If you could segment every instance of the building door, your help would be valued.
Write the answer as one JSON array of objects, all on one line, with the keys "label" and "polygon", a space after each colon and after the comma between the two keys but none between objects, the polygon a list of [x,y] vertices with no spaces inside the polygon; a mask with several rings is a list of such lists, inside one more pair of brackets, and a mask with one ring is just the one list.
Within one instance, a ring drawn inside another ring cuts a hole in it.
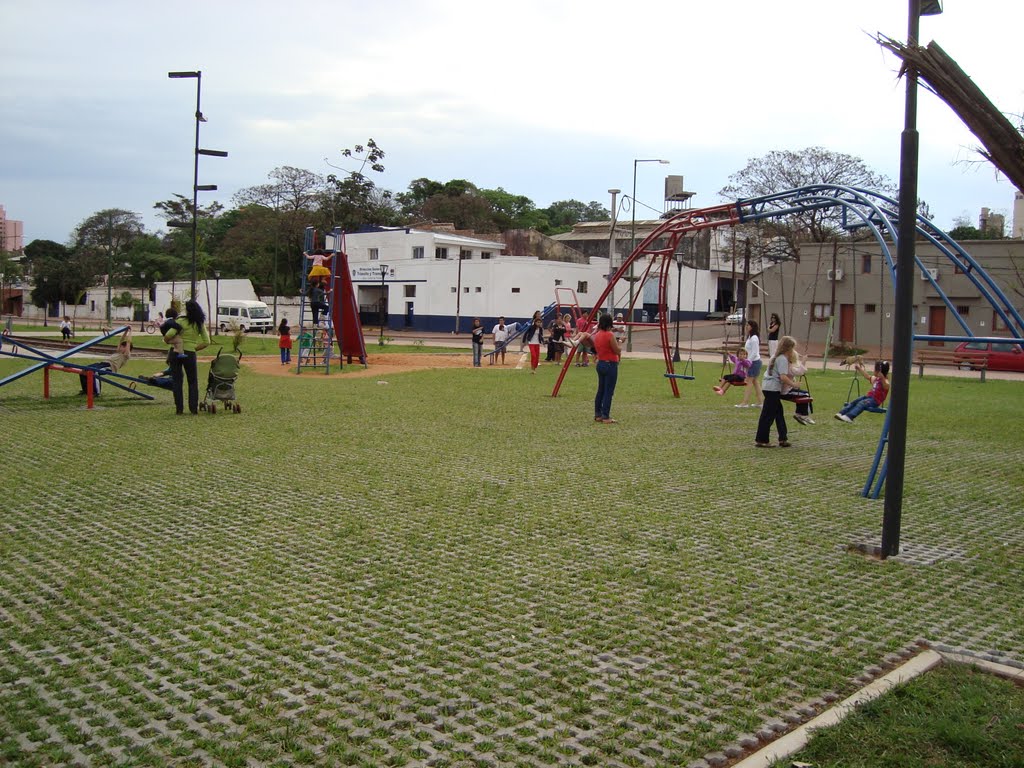
[{"label": "building door", "polygon": [[[945,327],[946,309],[944,306],[930,306],[928,316],[928,335],[945,335],[946,331]],[[939,341],[929,341],[929,346],[943,346],[945,342]]]},{"label": "building door", "polygon": [[414,324],[414,302],[410,301],[406,301],[406,307],[405,326],[408,328],[412,328]]},{"label": "building door", "polygon": [[839,341],[847,343],[852,343],[855,338],[855,327],[856,307],[852,304],[840,304],[839,329]]}]

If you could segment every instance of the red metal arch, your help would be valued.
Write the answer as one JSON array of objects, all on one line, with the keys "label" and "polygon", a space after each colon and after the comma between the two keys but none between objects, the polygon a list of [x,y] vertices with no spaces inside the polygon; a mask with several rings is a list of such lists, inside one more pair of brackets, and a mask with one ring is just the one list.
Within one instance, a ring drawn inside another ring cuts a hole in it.
[{"label": "red metal arch", "polygon": [[[657,323],[632,323],[633,307],[629,308],[630,312],[628,325],[647,327],[657,326],[660,330],[663,352],[667,374],[674,374],[674,369],[669,342],[667,295],[667,282],[668,268],[683,236],[703,230],[732,226],[740,223],[740,215],[736,203],[696,209],[686,209],[667,220],[643,240],[613,274],[587,318],[593,324],[609,296],[620,281],[624,280],[632,267],[643,266],[639,276],[641,285],[657,267],[658,281],[658,311],[659,319]],[[552,397],[556,397],[575,355],[570,353],[566,358],[552,392]],[[668,381],[674,396],[679,398],[678,380],[669,376]]]}]

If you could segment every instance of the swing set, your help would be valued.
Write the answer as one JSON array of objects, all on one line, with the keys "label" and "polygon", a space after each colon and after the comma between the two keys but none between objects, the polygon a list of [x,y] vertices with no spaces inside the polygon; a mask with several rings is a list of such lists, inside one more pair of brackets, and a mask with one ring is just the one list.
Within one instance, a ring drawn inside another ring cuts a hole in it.
[{"label": "swing set", "polygon": [[[669,345],[666,293],[668,265],[687,234],[788,216],[812,210],[841,209],[841,227],[849,231],[864,227],[877,244],[885,261],[891,284],[895,287],[895,248],[899,238],[899,204],[895,199],[866,189],[832,184],[815,184],[727,204],[697,209],[686,209],[667,219],[644,239],[614,272],[589,317],[592,321],[609,295],[624,281],[636,266],[642,266],[642,280],[650,276],[657,265],[659,307],[657,323],[633,323],[633,306],[629,307],[628,324],[659,328],[667,378],[674,397],[679,397],[678,381],[686,369],[676,377]],[[919,214],[915,216],[915,236],[935,246],[940,259],[946,258],[971,282],[1009,332],[1009,337],[976,337],[971,328],[919,256],[914,257],[915,265],[962,331],[962,335],[914,334],[913,341],[947,342],[968,340],[1010,342],[1024,347],[1024,318],[980,264],[947,234]],[[877,498],[886,476],[886,451],[891,410],[887,412],[875,456],[862,495]],[[556,396],[569,369],[567,359],[554,386],[552,397]]]}]

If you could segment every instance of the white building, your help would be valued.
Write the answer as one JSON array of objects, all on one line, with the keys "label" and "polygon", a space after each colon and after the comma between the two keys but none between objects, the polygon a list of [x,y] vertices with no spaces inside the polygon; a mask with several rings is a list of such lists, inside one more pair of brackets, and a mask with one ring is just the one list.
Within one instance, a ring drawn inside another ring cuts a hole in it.
[{"label": "white building", "polygon": [[509,255],[504,241],[412,228],[377,228],[345,235],[345,248],[360,310],[372,322],[384,301],[390,327],[445,332],[469,332],[473,318],[480,317],[488,331],[499,315],[511,322],[529,319],[534,312],[556,301],[555,288],[572,289],[581,309],[590,310],[607,284],[608,259],[581,259],[578,263]]}]

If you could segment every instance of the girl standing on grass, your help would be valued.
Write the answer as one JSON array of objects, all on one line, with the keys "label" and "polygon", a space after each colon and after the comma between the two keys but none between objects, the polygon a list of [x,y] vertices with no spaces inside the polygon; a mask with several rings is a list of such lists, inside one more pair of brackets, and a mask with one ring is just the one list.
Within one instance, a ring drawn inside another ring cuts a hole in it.
[{"label": "girl standing on grass", "polygon": [[471,331],[472,339],[473,367],[481,367],[482,352],[484,341],[484,330],[480,318],[474,318]]},{"label": "girl standing on grass", "polygon": [[597,332],[593,334],[592,339],[597,359],[596,369],[598,377],[598,387],[595,399],[595,421],[606,424],[613,424],[618,422],[610,417],[610,411],[616,385],[621,351],[621,347],[612,330],[614,322],[609,314],[605,313],[600,316]]},{"label": "girl standing on grass", "polygon": [[534,374],[539,364],[540,347],[544,340],[543,335],[543,331],[542,320],[539,312],[535,312],[532,325],[528,327],[523,336],[523,343],[528,346],[530,355],[531,374]]},{"label": "girl standing on grass", "polygon": [[282,365],[290,364],[292,344],[292,338],[290,334],[290,327],[286,317],[281,320],[278,328],[280,356]]},{"label": "girl standing on grass", "polygon": [[760,406],[763,398],[760,376],[762,368],[762,361],[760,353],[759,324],[755,321],[750,319],[747,323],[748,336],[744,346],[747,354],[747,358],[752,362],[748,376],[751,385],[744,393],[742,401],[735,407],[750,407],[749,399],[751,390],[755,392],[756,401],[755,405]]},{"label": "girl standing on grass", "polygon": [[775,357],[777,350],[779,337],[781,326],[781,321],[778,314],[772,312],[767,329],[768,333],[768,345],[769,357]]},{"label": "girl standing on grass", "polygon": [[763,385],[764,403],[760,414],[754,446],[761,448],[770,447],[770,431],[773,421],[777,429],[780,447],[790,447],[788,440],[788,432],[781,399],[783,389],[795,388],[796,383],[791,374],[791,367],[798,359],[795,350],[795,338],[784,335],[780,341],[776,356],[770,358]]}]

